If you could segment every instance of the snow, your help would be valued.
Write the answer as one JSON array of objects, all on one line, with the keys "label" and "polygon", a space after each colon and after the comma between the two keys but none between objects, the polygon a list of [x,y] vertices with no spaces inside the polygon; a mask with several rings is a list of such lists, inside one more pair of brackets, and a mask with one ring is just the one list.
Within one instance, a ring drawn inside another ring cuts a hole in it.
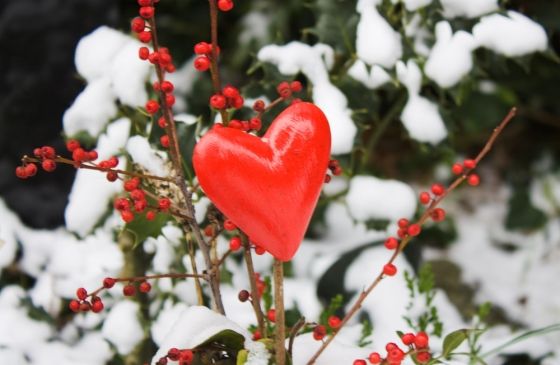
[{"label": "snow", "polygon": [[447,21],[442,21],[436,24],[435,32],[437,40],[430,53],[424,68],[425,74],[443,88],[449,88],[456,84],[471,71],[473,64],[471,51],[475,48],[475,44],[473,36],[469,33],[464,31],[459,31],[453,34],[451,26]]},{"label": "snow", "polygon": [[148,99],[145,85],[152,70],[151,64],[138,58],[138,50],[143,44],[133,39],[129,39],[123,46],[121,50],[117,53],[112,62],[110,69],[111,86],[115,96],[119,99],[121,103],[135,107],[143,107]]},{"label": "snow", "polygon": [[435,145],[442,141],[447,135],[447,131],[441,116],[439,112],[437,104],[420,95],[420,89],[422,76],[419,68],[414,61],[409,60],[406,65],[401,61],[397,64],[397,74],[399,79],[407,88],[409,98],[401,114],[401,120],[412,138],[421,142],[427,142]]},{"label": "snow", "polygon": [[163,306],[158,315],[156,319],[152,324],[150,329],[152,338],[156,344],[156,345],[161,346],[166,336],[177,321],[182,313],[189,307],[183,303],[177,303],[173,304],[169,299],[164,302]]},{"label": "snow", "polygon": [[165,337],[158,350],[152,359],[152,364],[155,364],[162,356],[166,355],[169,348],[189,349],[193,348],[222,331],[227,330],[231,330],[240,334],[245,337],[245,344],[248,345],[251,337],[249,333],[238,325],[227,318],[203,306],[191,306],[183,311]]},{"label": "snow", "polygon": [[112,66],[113,60],[130,38],[122,33],[106,26],[101,26],[89,34],[83,37],[78,43],[75,54],[75,62],[76,68],[82,77],[88,81],[88,83],[100,78],[105,75]]},{"label": "snow", "polygon": [[82,92],[78,96],[70,107],[65,112],[63,116],[63,121],[64,131],[69,137],[81,131],[85,131],[95,137],[99,135],[111,118],[115,117],[117,113],[117,108],[115,102],[115,96],[111,87],[111,80],[107,77],[103,77],[90,82]]},{"label": "snow", "polygon": [[[352,359],[367,358],[372,349],[364,348],[342,344],[336,338],[326,349],[314,364],[320,365],[347,364],[351,358]],[[296,365],[301,365],[306,364],[314,353],[318,350],[322,343],[321,341],[318,341],[313,338],[312,333],[306,333],[295,338],[293,350],[293,363]]]},{"label": "snow", "polygon": [[320,43],[313,46],[294,41],[283,46],[269,45],[262,48],[258,53],[258,60],[268,62],[276,65],[281,73],[285,75],[295,75],[301,71],[313,83],[313,101],[326,115],[330,125],[332,138],[331,153],[335,155],[349,153],[352,149],[357,129],[351,118],[351,114],[346,96],[330,82],[328,72],[334,61],[334,52],[331,47]]},{"label": "snow", "polygon": [[357,175],[351,179],[348,192],[345,198],[351,216],[360,221],[375,220],[386,220],[396,221],[401,218],[411,218],[416,210],[417,203],[414,191],[406,184],[402,182],[394,180],[383,180],[373,176]]},{"label": "snow", "polygon": [[430,54],[430,49],[428,45],[428,41],[432,39],[432,32],[426,26],[422,24],[423,19],[420,14],[416,13],[412,17],[409,22],[404,27],[406,37],[412,38],[413,42],[413,47],[416,54],[420,56],[426,57]]},{"label": "snow", "polygon": [[139,314],[139,305],[129,300],[122,300],[116,304],[111,308],[107,317],[103,324],[101,331],[103,337],[115,346],[119,354],[125,355],[130,353],[134,348],[144,337],[144,332],[138,318]]},{"label": "snow", "polygon": [[[122,185],[118,182],[112,182],[107,181],[105,174],[99,171],[84,169],[79,169],[76,174],[73,186],[69,196],[69,201],[65,211],[66,228],[83,236],[90,232],[97,223],[106,213],[112,197],[122,191]],[[106,159],[114,155],[118,154],[125,145],[128,137],[130,126],[130,120],[122,118],[108,125],[106,133],[100,136],[96,150],[99,156],[99,160]],[[117,168],[123,168],[123,161],[120,162]]]},{"label": "snow", "polygon": [[126,143],[126,150],[131,156],[132,161],[147,169],[150,174],[157,176],[164,177],[169,175],[169,172],[165,165],[165,154],[158,151],[152,148],[147,138],[139,135],[131,136]]},{"label": "snow", "polygon": [[271,355],[266,348],[265,344],[261,342],[250,342],[246,347],[248,354],[247,361],[243,364],[248,365],[268,365]]},{"label": "snow", "polygon": [[377,65],[372,66],[369,73],[365,63],[361,60],[357,60],[348,71],[348,75],[356,80],[361,82],[366,87],[373,90],[385,84],[391,80],[390,76],[384,69]]},{"label": "snow", "polygon": [[543,27],[529,18],[515,11],[508,11],[507,16],[499,14],[495,14],[483,17],[473,28],[473,34],[477,45],[490,49],[497,53],[501,54],[508,57],[516,57],[540,51],[545,51],[547,48],[547,36]]},{"label": "snow", "polygon": [[380,0],[359,0],[356,9],[361,16],[357,27],[356,44],[356,49],[358,58],[370,65],[376,64],[391,69],[402,55],[401,37],[379,13],[376,7],[380,4]]},{"label": "snow", "polygon": [[440,2],[443,7],[445,17],[450,18],[459,17],[476,18],[482,15],[498,10],[498,0],[471,0],[467,1],[463,0],[440,0]]}]

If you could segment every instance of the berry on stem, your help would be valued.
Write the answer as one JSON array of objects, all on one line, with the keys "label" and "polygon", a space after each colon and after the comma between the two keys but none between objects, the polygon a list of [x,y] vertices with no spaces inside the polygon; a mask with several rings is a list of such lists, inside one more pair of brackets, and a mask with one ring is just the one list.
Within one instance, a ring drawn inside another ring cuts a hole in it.
[{"label": "berry on stem", "polygon": [[271,322],[275,322],[276,318],[276,314],[275,309],[271,308],[273,309],[268,310],[267,315],[268,320]]},{"label": "berry on stem", "polygon": [[460,175],[463,171],[463,167],[462,165],[458,163],[454,163],[451,169],[452,173],[456,175]]},{"label": "berry on stem", "polygon": [[224,12],[230,11],[234,6],[234,4],[232,0],[218,0],[218,9]]},{"label": "berry on stem", "polygon": [[480,183],[480,177],[476,174],[472,173],[474,174],[469,175],[467,179],[468,184],[472,186],[478,186]]},{"label": "berry on stem", "polygon": [[354,359],[353,365],[365,365],[367,364],[365,360],[361,359],[356,359],[355,361]]},{"label": "berry on stem", "polygon": [[402,218],[398,220],[398,227],[403,229],[407,228],[409,224],[409,220],[405,218]]},{"label": "berry on stem", "polygon": [[328,317],[328,324],[332,329],[336,329],[340,327],[342,322],[340,318],[338,316],[332,315]]},{"label": "berry on stem", "polygon": [[88,294],[86,289],[84,288],[78,288],[76,292],[76,294],[77,298],[81,300],[85,300]]},{"label": "berry on stem", "polygon": [[135,294],[136,290],[136,289],[133,284],[128,284],[123,287],[123,292],[124,296],[132,296]]},{"label": "berry on stem", "polygon": [[420,225],[415,223],[410,225],[407,230],[408,235],[412,236],[412,237],[420,235],[421,229]]},{"label": "berry on stem", "polygon": [[430,214],[431,217],[434,222],[439,222],[444,220],[446,214],[444,209],[440,208],[435,208]]},{"label": "berry on stem", "polygon": [[397,248],[399,243],[397,239],[394,237],[388,237],[384,243],[384,244],[387,249],[392,250]]},{"label": "berry on stem", "polygon": [[314,327],[313,332],[313,338],[318,341],[323,339],[324,338],[326,334],[326,330],[325,326],[321,325],[318,325]]},{"label": "berry on stem", "polygon": [[236,229],[237,227],[231,220],[227,219],[224,222],[224,229],[228,231],[232,231]]},{"label": "berry on stem", "polygon": [[146,110],[149,114],[155,114],[159,109],[159,103],[155,100],[149,100],[146,104],[145,106]]},{"label": "berry on stem", "polygon": [[246,290],[241,290],[238,294],[238,298],[240,302],[246,302],[250,297],[250,293]]},{"label": "berry on stem", "polygon": [[103,280],[103,287],[107,289],[108,289],[112,288],[115,284],[116,283],[116,279],[109,277],[108,277]]},{"label": "berry on stem", "polygon": [[441,184],[437,183],[435,183],[431,186],[431,190],[434,195],[438,196],[443,195],[445,191],[445,187]]},{"label": "berry on stem", "polygon": [[391,263],[387,263],[389,264],[384,265],[383,269],[383,273],[388,276],[393,276],[397,273],[397,269],[395,265]]},{"label": "berry on stem", "polygon": [[374,352],[369,355],[368,359],[371,364],[377,364],[381,363],[381,359],[382,361],[380,354],[376,352]]},{"label": "berry on stem", "polygon": [[477,163],[476,162],[474,159],[467,159],[465,160],[464,160],[463,164],[466,169],[472,169],[476,168]]},{"label": "berry on stem", "polygon": [[150,292],[151,288],[151,284],[150,283],[146,281],[142,281],[139,286],[139,291],[143,293],[147,293]]},{"label": "berry on stem", "polygon": [[241,247],[242,241],[241,243],[241,238],[237,236],[236,236],[232,238],[231,239],[229,243],[230,249],[230,250],[235,251],[239,250]]},{"label": "berry on stem", "polygon": [[431,199],[431,197],[429,193],[427,192],[422,192],[419,196],[420,203],[424,205],[426,205],[430,203]]},{"label": "berry on stem", "polygon": [[223,109],[227,106],[227,101],[226,97],[220,94],[215,94],[211,96],[210,101],[210,106],[215,109]]},{"label": "berry on stem", "polygon": [[207,56],[200,56],[196,58],[195,57],[194,63],[193,63],[196,70],[202,72],[207,71],[210,67],[211,62]]}]

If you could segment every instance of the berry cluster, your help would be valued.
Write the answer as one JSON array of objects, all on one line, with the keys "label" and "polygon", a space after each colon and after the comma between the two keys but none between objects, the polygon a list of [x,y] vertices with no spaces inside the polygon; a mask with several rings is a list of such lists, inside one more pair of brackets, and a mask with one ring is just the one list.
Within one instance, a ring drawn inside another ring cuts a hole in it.
[{"label": "berry cluster", "polygon": [[[369,355],[367,360],[372,364],[396,365],[400,365],[407,355],[414,357],[415,362],[422,364],[426,363],[431,359],[431,355],[429,351],[429,336],[424,332],[420,332],[416,334],[408,333],[401,336],[401,340],[404,345],[407,346],[406,352],[396,344],[391,342],[386,345],[385,349],[387,353],[384,359],[378,352],[374,352]],[[363,359],[355,359],[352,365],[366,365],[367,361]]]},{"label": "berry cluster", "polygon": [[286,99],[290,98],[292,95],[292,93],[296,93],[302,91],[302,84],[298,81],[297,80],[290,83],[289,83],[285,81],[280,83],[277,87],[276,89],[278,93],[281,98]]},{"label": "berry cluster", "polygon": [[322,324],[317,324],[313,329],[313,338],[318,341],[322,341],[327,334],[327,333],[332,332],[337,330],[341,327],[342,321],[338,316],[332,315],[328,317],[327,322],[328,327]]},{"label": "berry cluster", "polygon": [[[194,47],[194,52],[197,56],[194,61],[194,65],[195,69],[201,72],[207,71],[210,67],[214,51],[212,44],[205,42],[198,42]],[[218,46],[216,46],[215,51],[216,55],[219,55],[220,50]]]},{"label": "berry cluster", "polygon": [[159,198],[157,207],[150,207],[147,200],[145,191],[140,187],[141,181],[138,177],[134,177],[125,181],[124,182],[124,189],[128,194],[128,198],[122,197],[116,198],[114,202],[114,208],[119,211],[123,220],[127,223],[133,221],[135,216],[134,213],[141,213],[146,212],[145,215],[146,219],[150,221],[155,219],[157,211],[162,212],[168,211],[171,206],[171,201],[167,198]]},{"label": "berry cluster", "polygon": [[[104,308],[104,305],[102,301],[97,295],[93,294],[89,294],[85,288],[78,288],[76,292],[76,299],[70,301],[69,306],[70,310],[76,313],[81,312],[87,312],[91,310],[92,312],[97,313],[101,312]],[[91,295],[91,301],[86,300]]]},{"label": "berry cluster", "polygon": [[156,363],[156,365],[167,365],[169,361],[177,361],[179,365],[189,365],[193,362],[194,354],[191,349],[182,349],[182,350],[175,348],[171,348],[166,355],[160,358]]},{"label": "berry cluster", "polygon": [[466,175],[468,184],[472,186],[478,186],[480,182],[480,177],[474,173],[470,173],[471,170],[475,169],[477,165],[477,161],[473,159],[465,159],[462,164],[458,163],[453,164],[452,168],[452,172],[456,175]]},{"label": "berry cluster", "polygon": [[[334,160],[330,160],[328,164],[328,168],[333,175],[337,176],[341,175],[343,171],[339,164],[338,160],[332,159]],[[329,183],[331,181],[332,177],[328,174],[326,174],[325,177],[325,183]]]},{"label": "berry cluster", "polygon": [[238,89],[230,85],[226,85],[222,90],[221,93],[217,93],[211,96],[209,102],[211,107],[218,110],[224,110],[230,108],[239,109],[243,107],[244,101],[243,97],[240,94]]}]

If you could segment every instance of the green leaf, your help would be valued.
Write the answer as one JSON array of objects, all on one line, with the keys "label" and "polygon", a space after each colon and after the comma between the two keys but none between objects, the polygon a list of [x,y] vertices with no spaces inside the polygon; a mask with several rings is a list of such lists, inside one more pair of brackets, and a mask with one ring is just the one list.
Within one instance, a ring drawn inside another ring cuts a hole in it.
[{"label": "green leaf", "polygon": [[236,365],[241,365],[245,364],[248,358],[248,351],[244,349],[243,349],[238,352],[237,357]]},{"label": "green leaf", "polygon": [[449,334],[444,338],[443,345],[442,356],[445,358],[449,358],[453,350],[460,346],[468,337],[470,330],[466,329],[460,329]]},{"label": "green leaf", "polygon": [[151,221],[147,220],[144,214],[140,214],[136,215],[133,221],[126,224],[123,230],[128,232],[133,235],[134,241],[134,248],[139,244],[143,242],[146,238],[151,237],[157,237],[161,232],[162,227],[164,226],[169,219],[169,215],[162,213],[157,213],[155,219]]},{"label": "green leaf", "polygon": [[547,219],[545,214],[540,210],[534,207],[531,203],[529,193],[526,188],[519,188],[513,194],[509,202],[509,210],[506,219],[506,228],[511,230],[515,229],[528,230],[532,230],[540,228],[545,224]]}]

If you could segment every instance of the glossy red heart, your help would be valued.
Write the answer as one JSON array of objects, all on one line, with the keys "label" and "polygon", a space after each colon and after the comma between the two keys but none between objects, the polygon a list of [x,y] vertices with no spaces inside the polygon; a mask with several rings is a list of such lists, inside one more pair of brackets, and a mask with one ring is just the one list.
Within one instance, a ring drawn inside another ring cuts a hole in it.
[{"label": "glossy red heart", "polygon": [[201,187],[215,206],[248,235],[252,242],[264,248],[276,258],[283,261],[288,261],[293,257],[302,240],[318,200],[330,157],[331,134],[328,122],[322,111],[315,104],[300,102],[288,107],[275,119],[264,136],[260,138],[237,129],[224,127],[218,124],[203,136],[194,149],[193,164]]}]

